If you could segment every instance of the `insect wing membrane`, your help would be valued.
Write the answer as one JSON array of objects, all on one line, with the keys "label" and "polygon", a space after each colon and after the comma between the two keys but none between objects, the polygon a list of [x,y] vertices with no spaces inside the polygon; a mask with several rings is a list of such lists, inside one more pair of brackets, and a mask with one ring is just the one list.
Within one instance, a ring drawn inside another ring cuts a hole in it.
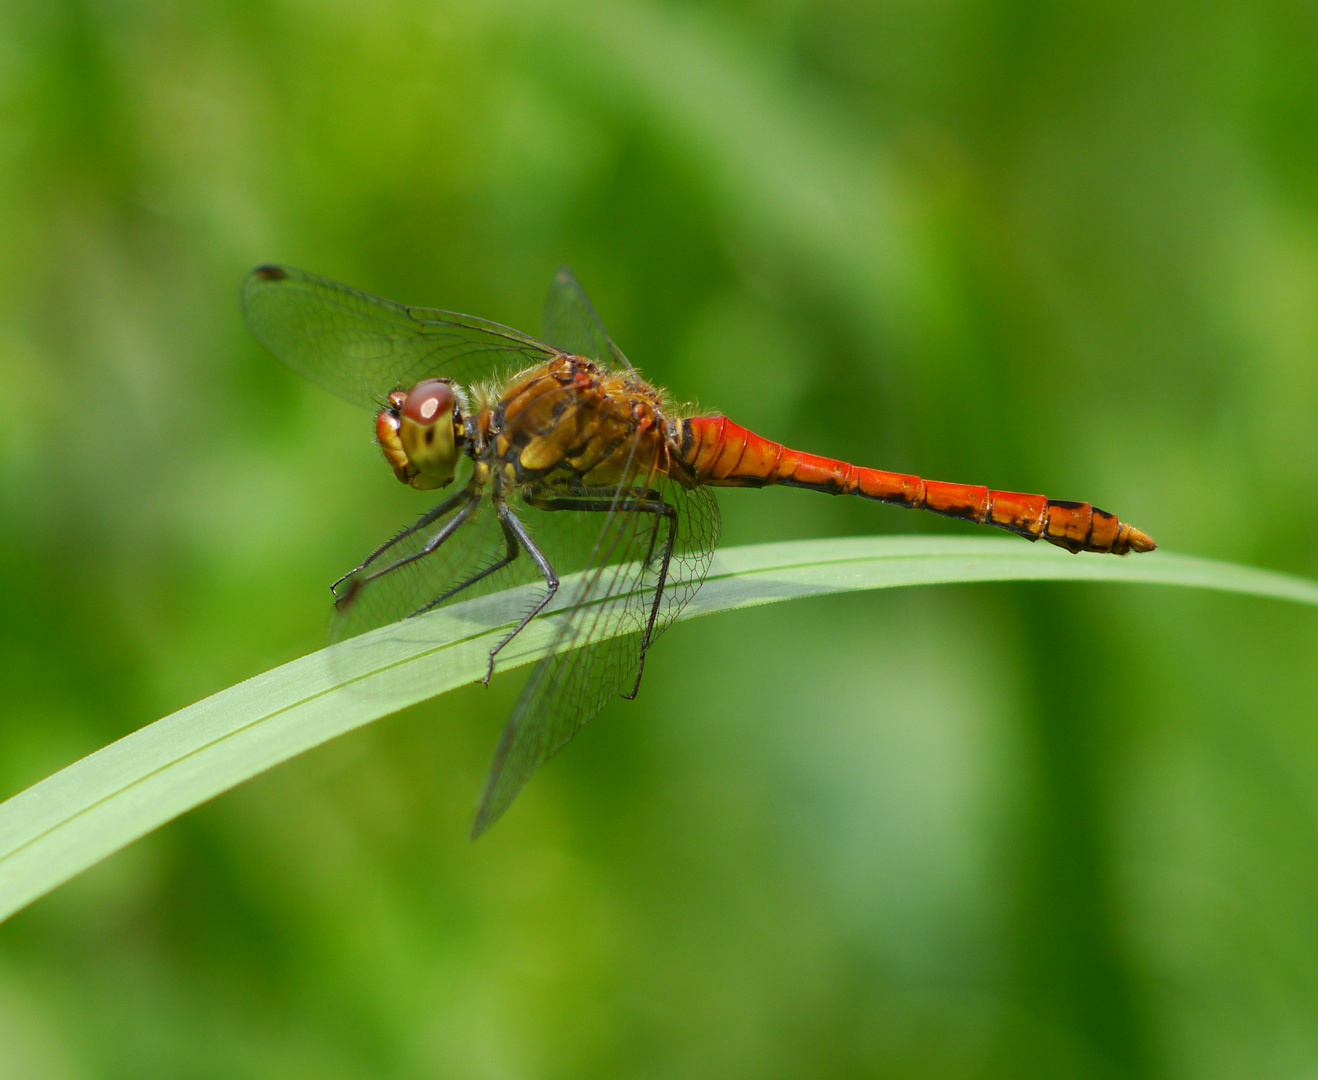
[{"label": "insect wing membrane", "polygon": [[571,354],[584,356],[597,361],[605,367],[615,367],[634,372],[630,363],[611,339],[581,286],[568,267],[562,267],[555,276],[546,299],[545,312],[545,340],[553,346]]},{"label": "insect wing membrane", "polygon": [[[541,661],[530,678],[504,730],[473,827],[473,837],[481,834],[505,811],[532,773],[559,749],[615,695],[632,693],[642,658],[643,635],[652,614],[668,520],[645,511],[618,509],[604,515],[589,565],[567,602],[552,654]],[[649,639],[651,645],[694,595],[707,572],[719,529],[719,512],[713,493],[706,487],[687,488],[666,478],[652,489],[676,510],[676,531],[665,584]],[[577,645],[608,626],[617,635],[582,646]]]},{"label": "insect wing membrane", "polygon": [[507,372],[551,359],[558,351],[516,330],[459,313],[401,305],[291,267],[265,266],[250,272],[243,287],[243,310],[252,334],[289,366],[331,392],[355,404],[374,410],[391,390],[410,387],[425,378],[443,377],[465,386],[494,379]]}]

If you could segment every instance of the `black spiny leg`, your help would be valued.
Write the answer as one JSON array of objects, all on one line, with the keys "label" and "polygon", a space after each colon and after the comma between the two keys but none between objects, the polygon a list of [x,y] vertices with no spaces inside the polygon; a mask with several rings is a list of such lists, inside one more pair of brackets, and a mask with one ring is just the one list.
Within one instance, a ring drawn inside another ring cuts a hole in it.
[{"label": "black spiny leg", "polygon": [[490,652],[489,665],[483,681],[487,686],[493,673],[495,657],[553,598],[559,588],[559,579],[548,559],[533,542],[522,523],[504,502],[496,500],[496,509],[510,543],[519,542],[536,564],[544,577],[546,585],[546,594]]},{"label": "black spiny leg", "polygon": [[405,528],[371,552],[360,564],[334,581],[331,586],[331,590],[338,599],[337,589],[344,581],[363,570],[386,551],[404,539],[437,520],[464,500],[472,497],[471,488],[465,488],[425,513],[413,524]]},{"label": "black spiny leg", "polygon": [[504,534],[506,549],[504,557],[437,596],[409,614],[409,618],[426,612],[481,580],[510,564],[520,553],[520,547],[516,536],[507,523],[500,517],[500,524]]},{"label": "black spiny leg", "polygon": [[[646,658],[662,598],[675,545],[677,526],[677,512],[675,506],[665,502],[660,504],[663,510],[656,511],[668,519],[668,533],[664,546],[655,592],[655,597],[640,648],[639,659],[635,682],[631,690],[621,696],[629,700],[633,700],[638,692]],[[650,550],[647,554],[646,565],[648,565],[653,555],[654,543],[660,526],[657,517],[654,533],[651,538]]]},{"label": "black spiny leg", "polygon": [[[677,508],[657,497],[643,499],[627,498],[577,498],[567,497],[536,498],[527,501],[538,508],[549,510],[573,510],[587,512],[644,512],[656,515],[656,523],[643,565],[648,567],[653,558],[660,517],[667,518],[669,525],[668,533],[664,546],[654,599],[641,643],[636,679],[630,691],[620,696],[632,700],[638,692],[646,655],[651,641],[675,545],[677,526]],[[656,497],[658,492],[646,492]]]},{"label": "black spiny leg", "polygon": [[[419,560],[435,551],[455,533],[472,515],[479,506],[479,500],[472,489],[468,489],[458,496],[467,500],[465,505],[415,552],[363,577],[352,579],[349,589],[334,602],[336,607],[350,602],[365,585],[403,567]],[[409,532],[415,532],[417,527],[413,527]],[[443,506],[455,500],[448,500]],[[401,535],[390,543],[391,546]]]}]

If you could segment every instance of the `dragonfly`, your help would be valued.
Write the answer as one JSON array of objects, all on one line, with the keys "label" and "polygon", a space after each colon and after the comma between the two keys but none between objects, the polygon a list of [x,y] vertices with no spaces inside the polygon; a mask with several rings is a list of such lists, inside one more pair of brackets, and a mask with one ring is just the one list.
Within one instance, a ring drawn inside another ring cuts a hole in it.
[{"label": "dragonfly", "polygon": [[[722,416],[682,406],[642,377],[608,335],[580,285],[566,267],[556,274],[547,297],[543,341],[499,324],[459,313],[398,304],[289,266],[262,265],[247,275],[243,291],[244,314],[253,335],[286,364],[322,387],[375,413],[375,437],[396,479],[418,490],[449,493],[333,583],[332,639],[338,640],[511,584],[530,584],[531,601],[488,654],[487,684],[502,650],[560,593],[566,569],[574,572],[554,646],[532,672],[503,730],[471,830],[476,838],[504,813],[530,776],[615,696],[635,697],[649,649],[696,593],[710,565],[721,520],[713,488],[779,485],[861,497],[990,525],[1072,551],[1123,555],[1156,547],[1149,535],[1092,505],[878,470],[788,448]],[[605,624],[623,632],[600,640]]]}]

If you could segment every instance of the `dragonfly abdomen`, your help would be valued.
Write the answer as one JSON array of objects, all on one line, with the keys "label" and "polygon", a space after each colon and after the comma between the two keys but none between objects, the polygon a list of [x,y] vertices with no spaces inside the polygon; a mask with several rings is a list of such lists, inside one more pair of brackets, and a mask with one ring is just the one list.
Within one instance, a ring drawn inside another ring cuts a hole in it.
[{"label": "dragonfly abdomen", "polygon": [[917,476],[859,467],[842,461],[797,451],[762,437],[722,416],[691,418],[682,422],[678,449],[699,482],[717,486],[760,486],[780,484],[837,494],[853,494],[910,508],[918,508],[1002,528],[1034,540],[1041,538],[1069,550],[1120,554],[1152,550],[1155,545],[1150,536],[1089,503],[1055,500],[1039,495],[993,490],[986,487],[925,480]]}]

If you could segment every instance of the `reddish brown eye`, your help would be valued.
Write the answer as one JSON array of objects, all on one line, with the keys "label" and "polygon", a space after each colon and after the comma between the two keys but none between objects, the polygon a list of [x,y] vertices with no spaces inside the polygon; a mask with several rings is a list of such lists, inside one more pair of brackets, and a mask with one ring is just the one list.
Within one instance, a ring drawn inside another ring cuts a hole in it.
[{"label": "reddish brown eye", "polygon": [[455,397],[451,387],[447,382],[437,379],[429,379],[416,384],[408,394],[400,409],[402,416],[421,426],[431,425],[441,418],[451,416],[454,407]]}]

